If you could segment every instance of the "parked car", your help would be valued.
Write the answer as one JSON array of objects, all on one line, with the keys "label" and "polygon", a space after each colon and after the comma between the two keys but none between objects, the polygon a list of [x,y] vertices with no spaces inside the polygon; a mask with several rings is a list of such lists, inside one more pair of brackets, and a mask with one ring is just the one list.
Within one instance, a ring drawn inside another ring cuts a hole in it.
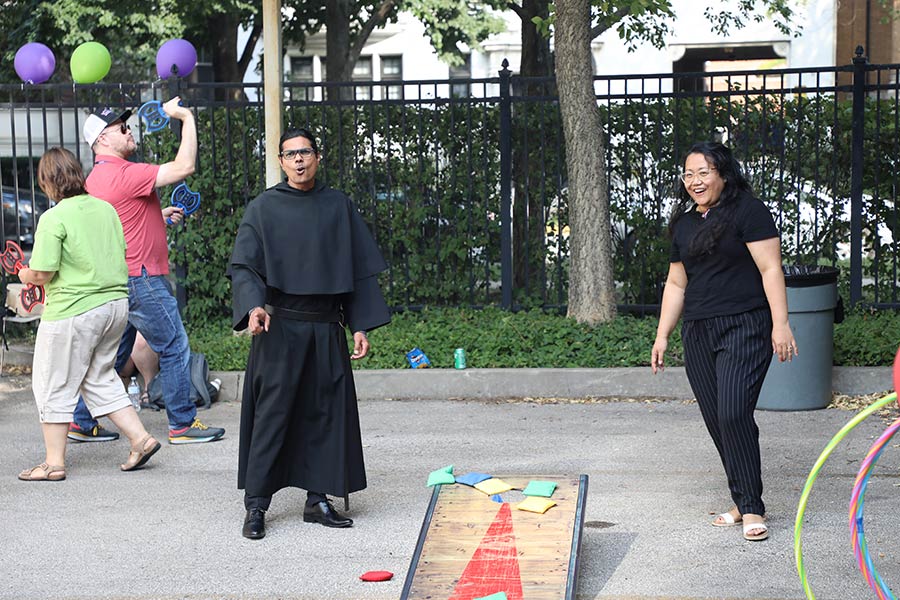
[{"label": "parked car", "polygon": [[13,191],[4,189],[2,193],[2,199],[3,241],[13,240],[25,247],[30,247],[34,242],[34,233],[40,216],[50,205],[49,199],[42,193],[35,193],[33,203],[30,191],[19,190],[18,205],[18,211],[16,204],[16,196]]}]

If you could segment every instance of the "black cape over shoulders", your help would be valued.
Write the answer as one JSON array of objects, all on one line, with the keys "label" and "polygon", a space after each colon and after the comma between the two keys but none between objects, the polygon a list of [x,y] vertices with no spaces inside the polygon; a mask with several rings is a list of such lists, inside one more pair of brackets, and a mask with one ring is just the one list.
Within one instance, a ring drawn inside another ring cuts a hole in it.
[{"label": "black cape over shoulders", "polygon": [[266,294],[266,287],[288,295],[341,295],[345,321],[353,331],[371,330],[390,321],[390,315],[377,284],[376,275],[388,268],[373,237],[354,204],[344,193],[321,184],[306,192],[293,188],[283,182],[264,192],[248,205],[237,235],[228,271],[234,285],[234,330],[246,329],[248,311],[257,306],[263,306],[272,294]]}]

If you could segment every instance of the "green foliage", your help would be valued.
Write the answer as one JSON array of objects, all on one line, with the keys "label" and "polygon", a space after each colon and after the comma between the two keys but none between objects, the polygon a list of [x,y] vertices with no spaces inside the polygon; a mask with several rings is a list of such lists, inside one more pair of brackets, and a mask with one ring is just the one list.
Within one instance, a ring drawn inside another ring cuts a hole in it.
[{"label": "green foliage", "polygon": [[504,31],[506,26],[502,18],[487,9],[502,9],[506,7],[505,2],[494,0],[481,1],[473,0],[408,0],[403,4],[405,8],[425,25],[425,31],[441,60],[451,65],[459,65],[464,62],[460,49],[463,45],[471,49],[480,49],[480,43],[491,35]]},{"label": "green foliage", "polygon": [[[405,354],[415,347],[421,347],[436,368],[452,368],[454,349],[460,347],[466,349],[467,365],[474,368],[601,367],[616,367],[649,364],[649,350],[655,337],[656,325],[655,320],[620,317],[610,323],[595,327],[580,324],[565,317],[536,310],[513,313],[494,308],[478,311],[455,309],[429,309],[419,313],[407,312],[396,315],[391,325],[371,332],[370,340],[375,350],[367,368],[406,368]],[[678,363],[680,337],[675,334],[670,364]]]},{"label": "green foliage", "polygon": [[471,104],[443,103],[433,106],[373,105],[347,108],[319,107],[314,111],[289,112],[286,119],[298,125],[308,124],[320,133],[323,154],[322,173],[328,184],[347,193],[358,205],[391,268],[382,278],[382,285],[391,306],[496,303],[499,292],[491,287],[499,260],[499,179],[495,166],[500,160],[496,144],[498,123],[496,107],[474,109]]},{"label": "green foliage", "polygon": [[[405,354],[415,347],[423,350],[435,368],[453,368],[453,351],[460,346],[466,350],[467,366],[473,368],[578,368],[649,367],[649,358],[658,322],[656,318],[617,317],[613,322],[594,327],[579,324],[562,316],[536,310],[513,313],[494,308],[479,310],[443,308],[395,313],[391,324],[370,332],[371,352],[367,358],[353,363],[354,368],[367,369],[408,368]],[[890,366],[900,343],[900,313],[890,311],[876,312],[849,313],[844,322],[834,327],[834,364],[840,366]],[[244,370],[249,350],[250,336],[233,336],[228,323],[219,321],[203,327],[192,327],[190,333],[191,349],[206,353],[212,370]],[[679,326],[671,337],[666,356],[667,367],[684,365]],[[352,340],[348,334],[348,346],[352,348]]]},{"label": "green foliage", "polygon": [[[605,367],[647,366],[657,324],[656,319],[641,319],[625,316],[605,325],[594,327],[579,324],[562,316],[536,310],[513,313],[494,308],[479,310],[443,308],[395,313],[391,324],[370,332],[371,352],[367,358],[353,363],[354,368],[370,369],[407,368],[406,353],[416,347],[423,350],[435,368],[453,368],[453,351],[460,346],[466,350],[467,366],[472,368]],[[249,349],[250,337],[232,335],[227,324],[220,322],[190,330],[191,349],[205,353],[213,370],[244,370]],[[680,331],[672,335],[666,363],[673,366],[681,364]],[[348,334],[348,344],[352,349],[352,340]]]},{"label": "green foliage", "polygon": [[[589,25],[593,38],[614,27],[618,35],[630,51],[642,43],[649,43],[658,48],[664,48],[667,35],[671,34],[671,23],[676,17],[671,0],[592,0],[592,21]],[[749,20],[758,23],[770,20],[783,34],[798,33],[793,24],[795,4],[789,0],[739,0],[732,10],[722,10],[722,2],[704,7],[704,15],[712,31],[721,35],[727,35],[731,30],[743,28]],[[549,19],[534,18],[533,22],[546,36],[550,35],[555,19],[555,12],[552,2]]]},{"label": "green foliage", "polygon": [[835,325],[834,364],[848,366],[892,366],[900,341],[900,314],[893,311],[872,312],[866,311],[859,311],[847,315],[843,323]]},{"label": "green foliage", "polygon": [[167,39],[181,37],[184,27],[178,12],[179,0],[162,0],[152,3],[124,0],[114,3],[103,0],[64,0],[48,1],[17,0],[4,3],[0,15],[0,32],[4,41],[0,58],[0,82],[19,82],[13,68],[13,58],[18,48],[29,42],[40,42],[51,48],[56,60],[56,70],[52,82],[71,81],[69,58],[76,47],[85,41],[96,41],[106,46],[112,56],[112,65],[106,81],[129,82],[154,78],[155,57],[160,45]]},{"label": "green foliage", "polygon": [[[0,31],[6,43],[0,49],[0,82],[19,82],[12,65],[15,51],[27,42],[38,41],[53,49],[58,69],[52,81],[71,81],[68,69],[68,59],[75,47],[86,41],[96,41],[105,45],[112,55],[113,65],[105,81],[126,82],[155,80],[155,56],[162,43],[173,38],[186,38],[214,61],[239,61],[242,49],[226,48],[228,40],[237,40],[237,26],[261,27],[261,3],[247,0],[217,0],[213,2],[191,2],[187,0],[160,0],[156,2],[88,0],[11,0],[3,3],[0,13]],[[394,3],[379,26],[396,21],[400,10],[408,10],[422,19],[434,47],[442,59],[454,64],[462,62],[462,44],[474,49],[490,35],[503,30],[503,19],[483,11],[503,9],[505,5],[497,0],[401,0]],[[308,36],[317,33],[327,22],[326,2],[303,2],[295,0],[283,0],[283,39],[302,48]],[[365,27],[368,20],[380,12],[381,2],[347,3],[346,13],[352,41],[372,31]],[[226,24],[232,31],[223,31],[210,23]],[[237,72],[236,68],[216,70],[225,73]]]},{"label": "green foliage", "polygon": [[215,322],[209,322],[203,326],[187,325],[191,351],[205,353],[211,371],[243,371],[246,367],[247,360],[249,353],[251,339],[250,335],[235,335],[230,326],[230,322],[221,319]]}]

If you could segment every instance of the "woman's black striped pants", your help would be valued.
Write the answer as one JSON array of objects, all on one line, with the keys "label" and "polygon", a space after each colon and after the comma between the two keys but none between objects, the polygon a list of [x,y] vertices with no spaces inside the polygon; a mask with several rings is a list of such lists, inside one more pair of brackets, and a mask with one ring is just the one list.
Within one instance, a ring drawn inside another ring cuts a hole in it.
[{"label": "woman's black striped pants", "polygon": [[738,314],[686,321],[682,324],[682,336],[686,374],[700,407],[703,418],[724,465],[732,498],[741,513],[765,515],[759,444],[759,431],[754,419],[754,413],[763,381],[772,359],[771,333],[772,329],[771,313],[767,307]]}]

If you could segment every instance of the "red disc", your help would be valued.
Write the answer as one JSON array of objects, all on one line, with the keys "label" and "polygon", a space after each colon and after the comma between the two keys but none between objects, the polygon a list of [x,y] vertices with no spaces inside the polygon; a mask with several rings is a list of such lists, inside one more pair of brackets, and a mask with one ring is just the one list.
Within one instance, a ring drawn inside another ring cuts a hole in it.
[{"label": "red disc", "polygon": [[387,581],[393,578],[393,573],[386,571],[369,571],[360,576],[360,579],[364,581]]}]

